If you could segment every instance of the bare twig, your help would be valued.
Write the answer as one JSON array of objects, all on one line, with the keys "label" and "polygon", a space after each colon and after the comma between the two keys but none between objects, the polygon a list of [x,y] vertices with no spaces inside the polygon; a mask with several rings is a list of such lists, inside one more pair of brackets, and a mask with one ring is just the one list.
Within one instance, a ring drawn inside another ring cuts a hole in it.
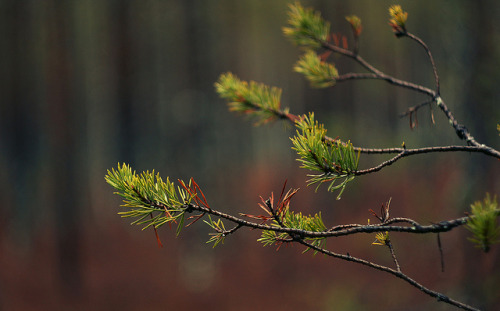
[{"label": "bare twig", "polygon": [[441,234],[437,233],[437,239],[438,247],[440,255],[441,267],[441,272],[444,272],[444,259],[442,247],[441,242],[440,235]]},{"label": "bare twig", "polygon": [[394,249],[391,242],[389,241],[387,241],[386,244],[387,245],[389,249],[394,262],[396,266],[398,272],[401,272],[401,269],[398,261],[395,254]]},{"label": "bare twig", "polygon": [[437,97],[436,102],[439,108],[441,109],[448,119],[450,124],[452,125],[456,133],[459,138],[466,141],[468,145],[473,146],[482,147],[489,152],[486,154],[497,156],[495,157],[500,158],[500,152],[492,148],[479,143],[475,139],[469,132],[468,129],[457,121],[441,97]]},{"label": "bare twig", "polygon": [[400,159],[412,155],[429,153],[438,152],[456,152],[461,151],[474,152],[478,152],[486,154],[500,159],[500,152],[487,146],[481,145],[479,146],[454,146],[432,147],[413,149],[400,148],[380,149],[376,149],[354,148],[354,150],[366,153],[377,153],[381,154],[386,153],[394,153],[399,152],[396,156],[374,167],[367,169],[363,170],[359,170],[354,173],[356,175],[363,175],[376,172],[387,166],[391,165]]},{"label": "bare twig", "polygon": [[371,268],[391,274],[403,280],[424,293],[441,301],[465,310],[476,311],[480,310],[471,306],[450,298],[441,293],[432,290],[424,286],[400,271],[395,270],[385,266],[380,265],[358,258],[354,257],[350,255],[344,255],[333,252],[319,247],[311,244],[303,240],[298,240],[297,242],[303,245],[316,251],[335,258],[341,259],[346,261],[353,262],[370,267]]},{"label": "bare twig", "polygon": [[[338,82],[341,82],[349,80],[360,79],[372,79],[383,80],[397,86],[417,91],[426,95],[433,97],[434,95],[434,91],[430,89],[420,85],[406,81],[398,79],[384,73],[380,72],[381,73],[349,73],[338,76],[335,80]],[[354,58],[362,58],[356,54],[358,56]]]},{"label": "bare twig", "polygon": [[436,86],[436,95],[438,95],[439,97],[440,91],[440,86],[439,77],[435,63],[430,50],[424,41],[418,37],[411,33],[405,31],[404,36],[408,37],[413,40],[420,44],[425,50],[430,60],[434,75]]},{"label": "bare twig", "polygon": [[363,170],[359,170],[353,173],[356,175],[363,175],[371,173],[376,172],[387,166],[391,165],[401,158],[408,155],[406,152],[406,148],[394,157],[388,160],[383,162],[377,166],[367,169]]},{"label": "bare twig", "polygon": [[432,100],[427,100],[423,102],[411,107],[409,107],[405,113],[400,115],[401,118],[412,114],[417,112],[417,110],[424,106],[431,104],[434,101]]}]

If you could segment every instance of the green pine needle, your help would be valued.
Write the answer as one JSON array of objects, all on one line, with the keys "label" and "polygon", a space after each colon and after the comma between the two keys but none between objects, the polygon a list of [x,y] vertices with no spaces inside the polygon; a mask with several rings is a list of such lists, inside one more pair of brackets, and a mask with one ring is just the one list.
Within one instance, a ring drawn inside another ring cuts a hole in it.
[{"label": "green pine needle", "polygon": [[329,63],[322,61],[318,55],[313,51],[307,51],[299,60],[295,66],[294,69],[296,72],[301,73],[310,81],[312,87],[321,88],[329,87],[335,85],[338,72],[335,66]]},{"label": "green pine needle", "polygon": [[226,230],[224,224],[220,218],[216,221],[212,220],[212,219],[209,214],[208,216],[208,221],[206,220],[203,221],[210,226],[215,232],[210,234],[210,239],[205,243],[213,243],[213,248],[215,248],[218,244],[222,243],[223,245],[226,235]]},{"label": "green pine needle", "polygon": [[104,180],[118,191],[114,193],[120,195],[123,199],[123,207],[128,210],[117,213],[125,218],[136,218],[131,224],[144,225],[143,229],[153,226],[157,228],[167,223],[177,222],[177,234],[179,234],[184,220],[184,215],[186,208],[192,198],[183,191],[177,192],[173,183],[168,180],[163,181],[159,174],[148,171],[138,174],[127,164],[118,165],[117,169],[108,170]]},{"label": "green pine needle", "polygon": [[362,25],[361,20],[358,16],[354,15],[350,15],[345,17],[348,23],[350,24],[353,31],[354,37],[359,37],[362,31]]},{"label": "green pine needle", "polygon": [[309,175],[308,185],[318,184],[317,188],[324,183],[329,183],[328,190],[333,191],[341,189],[336,199],[339,199],[347,184],[355,178],[354,174],[358,168],[359,158],[359,152],[355,152],[353,145],[349,142],[346,143],[339,140],[332,142],[325,142],[326,130],[323,125],[314,120],[314,114],[310,112],[309,116],[303,116],[301,120],[296,123],[297,128],[297,135],[291,138],[293,145],[292,149],[296,151],[299,156],[298,161],[302,163],[301,167],[313,171],[318,171],[322,174],[314,175]]},{"label": "green pine needle", "polygon": [[498,208],[498,204],[496,200],[496,195],[491,201],[490,195],[488,193],[482,203],[480,200],[475,202],[471,205],[471,216],[468,221],[466,227],[474,236],[468,239],[475,243],[477,247],[482,248],[484,252],[488,252],[491,245],[500,242],[500,228],[497,222],[497,218],[500,214],[500,209]]},{"label": "green pine needle", "polygon": [[[326,226],[325,226],[320,213],[312,216],[305,216],[300,213],[295,213],[288,208],[283,209],[281,221],[284,227],[307,231],[318,232],[323,232],[327,230]],[[288,233],[277,233],[276,231],[268,230],[264,230],[258,240],[260,242],[265,246],[274,244],[279,245],[293,240]],[[315,246],[322,248],[325,246],[326,241],[326,237],[312,238],[307,238],[309,237],[303,239]],[[273,224],[278,227],[280,226],[278,222],[274,220]],[[307,248],[304,252],[304,253],[311,249]],[[314,252],[316,255],[317,251]]]},{"label": "green pine needle", "polygon": [[284,34],[295,44],[299,46],[303,46],[307,48],[319,48],[322,42],[327,40],[329,33],[330,24],[322,19],[319,12],[314,12],[311,8],[305,9],[298,3],[289,5],[289,19],[288,21],[289,27],[284,27],[283,30]]},{"label": "green pine needle", "polygon": [[249,115],[257,119],[256,125],[268,122],[277,118],[282,118],[288,114],[288,109],[280,110],[281,102],[281,97],[282,89],[275,87],[271,87],[252,81],[249,83],[239,79],[231,73],[225,73],[220,76],[218,82],[215,84],[216,90],[220,97],[229,100],[229,110]]}]

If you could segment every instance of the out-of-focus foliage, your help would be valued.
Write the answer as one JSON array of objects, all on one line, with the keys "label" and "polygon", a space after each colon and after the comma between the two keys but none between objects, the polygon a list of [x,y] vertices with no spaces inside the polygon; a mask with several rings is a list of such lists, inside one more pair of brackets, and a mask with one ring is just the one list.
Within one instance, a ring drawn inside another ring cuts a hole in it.
[{"label": "out-of-focus foliage", "polygon": [[376,238],[372,245],[383,245],[383,246],[387,245],[390,241],[388,232],[380,232],[376,234],[375,238]]},{"label": "out-of-focus foliage", "polygon": [[[79,292],[76,284],[86,293],[84,308],[106,309],[110,304],[126,304],[131,309],[142,308],[144,298],[152,305],[151,309],[165,307],[150,285],[162,291],[174,308],[186,308],[186,301],[193,310],[208,303],[204,291],[201,299],[184,299],[181,304],[173,298],[192,296],[190,285],[171,287],[171,282],[158,278],[158,268],[167,269],[180,283],[187,277],[179,269],[186,262],[173,256],[168,268],[150,244],[150,232],[128,235],[121,219],[106,216],[116,211],[109,208],[117,202],[104,185],[103,173],[118,161],[129,163],[140,171],[151,168],[180,177],[180,172],[196,171],[197,181],[206,185],[208,192],[222,194],[214,199],[231,206],[241,203],[241,197],[256,198],[255,189],[232,181],[258,176],[268,184],[283,182],[275,176],[285,166],[289,179],[301,180],[302,172],[288,169],[294,164],[283,130],[255,129],[226,113],[226,110],[213,93],[213,82],[220,73],[233,69],[240,77],[248,77],[285,88],[283,104],[299,114],[317,108],[333,136],[348,134],[356,144],[400,144],[408,123],[397,117],[414,99],[389,87],[378,92],[363,92],[379,82],[346,83],[346,89],[312,91],[297,74],[289,73],[297,52],[283,39],[280,28],[286,20],[285,7],[289,1],[2,1],[1,35],[0,174],[2,205],[0,208],[3,252],[0,261],[7,268],[2,275],[3,310],[20,310],[23,308],[72,309],[72,300],[58,289],[68,289],[71,294]],[[471,118],[467,122],[468,128],[483,130],[481,136],[496,144],[495,124],[500,120],[497,107],[499,71],[496,70],[500,53],[492,38],[498,37],[500,26],[495,22],[500,9],[499,1],[456,1],[450,6],[448,2],[403,0],[400,2],[415,19],[411,29],[429,41],[445,84],[442,92],[460,113]],[[398,200],[406,200],[399,214],[418,205],[420,216],[430,211],[432,204],[420,204],[439,198],[460,207],[480,196],[477,191],[497,189],[498,162],[478,161],[452,168],[457,175],[445,180],[442,170],[452,169],[442,164],[461,163],[463,156],[454,156],[451,162],[446,155],[428,164],[437,167],[430,178],[419,169],[425,157],[414,159],[411,182],[394,183],[394,177],[404,175],[405,165],[395,166],[384,175],[382,184],[366,188],[360,183],[360,199],[378,202],[382,186],[392,185]],[[387,8],[372,1],[316,0],[313,5],[324,10],[322,16],[332,21],[332,33],[341,30],[336,25],[344,16],[355,12],[363,18],[363,37],[360,43],[368,60],[374,60],[399,77],[406,77],[432,86],[432,77],[421,71],[423,52],[410,44],[396,44],[391,36],[377,35],[390,31],[383,17]],[[348,297],[358,297],[364,282],[341,283],[332,293],[331,274],[317,273],[313,283],[325,289],[288,297],[296,308],[306,301],[311,304],[301,309],[323,309]],[[241,287],[226,292],[227,275],[212,271],[217,275],[210,288],[210,301],[224,309],[237,309],[237,303],[215,293],[235,294]],[[424,122],[405,139],[409,147],[435,142],[436,137],[448,136],[449,132],[438,133],[435,127],[425,125],[424,112],[418,117]],[[240,275],[249,296],[264,295],[259,276]],[[271,280],[283,290],[293,292],[308,279],[304,274],[294,277],[300,284],[277,277]],[[123,267],[142,261],[148,269],[129,271],[129,278],[107,290],[110,280],[123,277]],[[236,270],[261,254],[244,254],[255,249],[247,239],[242,250],[244,259],[234,266]],[[484,293],[483,275],[462,272],[461,276]],[[394,308],[387,300],[366,296],[354,302],[366,310],[369,302],[381,303],[387,309]],[[474,296],[493,310],[498,305],[497,293]],[[353,213],[366,213],[366,206],[356,201],[351,208]],[[355,117],[362,119],[349,134],[345,125]],[[470,264],[477,260],[473,251],[461,255]],[[356,269],[349,264],[339,273],[356,274]],[[467,185],[463,197],[448,194]],[[315,269],[329,269],[329,263],[316,261]],[[37,269],[26,269],[33,261],[46,263]],[[332,209],[324,217],[346,213],[341,209]],[[278,299],[266,300],[276,308],[284,307]],[[498,278],[496,269],[489,267],[489,277]],[[409,196],[411,189],[428,196]],[[230,169],[244,162],[247,167],[240,170]],[[88,268],[86,259],[102,272]],[[144,252],[137,252],[138,245],[145,243]],[[263,164],[262,158],[272,165],[272,170]],[[434,279],[423,274],[430,286]],[[380,284],[391,286],[389,277]],[[389,50],[391,57],[379,57]],[[335,59],[338,68],[347,68]],[[489,112],[479,118],[478,111]],[[276,258],[266,258],[271,265]]]},{"label": "out-of-focus foliage", "polygon": [[301,73],[310,81],[312,87],[319,88],[324,88],[329,87],[335,85],[336,81],[335,79],[338,77],[338,72],[334,65],[321,60],[321,59],[314,51],[310,50],[305,53],[300,59],[295,66],[294,69],[296,72]]},{"label": "out-of-focus foliage", "polygon": [[330,24],[322,19],[320,12],[314,12],[314,10],[310,8],[305,9],[304,7],[297,2],[297,3],[289,5],[289,18],[288,22],[289,26],[282,29],[284,33],[294,44],[308,48],[319,48],[322,42],[326,41],[329,35]]},{"label": "out-of-focus foliage", "polygon": [[489,194],[487,194],[483,201],[476,201],[471,206],[471,216],[467,224],[467,229],[472,232],[473,236],[474,237],[468,238],[484,251],[488,253],[491,245],[500,241],[500,228],[497,222],[497,219],[500,214],[496,197],[491,198]]},{"label": "out-of-focus foliage", "polygon": [[354,15],[349,15],[351,16],[346,16],[346,19],[349,23],[350,24],[353,31],[353,33],[355,37],[359,37],[361,35],[362,29],[362,24],[361,20],[358,16]]},{"label": "out-of-focus foliage", "polygon": [[257,118],[256,124],[260,124],[268,122],[274,119],[279,115],[288,113],[288,109],[280,111],[281,101],[281,96],[282,90],[276,87],[270,87],[260,83],[242,81],[236,77],[231,73],[227,73],[221,75],[215,84],[216,90],[220,97],[230,100],[228,104],[231,111],[239,112]]},{"label": "out-of-focus foliage", "polygon": [[389,24],[393,29],[397,37],[398,36],[402,35],[407,32],[406,31],[406,22],[408,17],[408,13],[403,11],[400,5],[394,5],[389,8],[389,13],[391,18],[389,22]]}]

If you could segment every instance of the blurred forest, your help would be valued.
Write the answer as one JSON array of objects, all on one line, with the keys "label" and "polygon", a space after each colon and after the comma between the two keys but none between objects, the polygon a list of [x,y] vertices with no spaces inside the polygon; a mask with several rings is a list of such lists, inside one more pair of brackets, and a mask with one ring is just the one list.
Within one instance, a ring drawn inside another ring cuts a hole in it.
[{"label": "blurred forest", "polygon": [[[367,209],[377,209],[392,196],[391,215],[410,217],[424,224],[462,216],[472,202],[482,199],[486,192],[500,194],[500,166],[497,159],[466,153],[421,155],[407,158],[378,173],[356,179],[338,201],[322,187],[317,193],[305,186],[306,172],[299,169],[288,137],[294,132],[278,123],[260,128],[229,112],[223,100],[217,98],[213,85],[221,73],[231,71],[244,80],[253,80],[283,88],[283,104],[296,114],[315,111],[318,120],[327,126],[329,136],[349,139],[357,146],[374,147],[416,146],[462,144],[439,110],[434,110],[436,125],[432,125],[428,108],[418,111],[419,128],[411,130],[408,119],[398,115],[422,100],[422,96],[378,81],[344,82],[328,90],[310,89],[307,81],[291,70],[301,52],[282,36],[289,1],[241,0],[237,1],[165,0],[30,0],[0,0],[0,310],[450,310],[392,276],[318,255],[303,254],[299,246],[279,249],[259,246],[257,231],[241,231],[215,250],[208,244],[208,227],[200,223],[183,231],[179,238],[167,227],[158,230],[165,246],[159,249],[152,230],[143,231],[118,216],[120,200],[104,180],[105,171],[124,161],[138,171],[154,170],[174,179],[194,177],[212,206],[232,213],[256,211],[258,199],[280,191],[286,178],[290,187],[301,189],[291,207],[306,214],[321,211],[329,226],[344,223],[365,223],[371,216]],[[499,149],[500,141],[495,125],[500,122],[500,23],[500,2],[455,0],[398,1],[409,14],[408,29],[426,41],[435,57],[442,84],[442,96],[459,121],[465,124],[478,141]],[[446,269],[441,273],[440,259],[435,236],[390,235],[405,273],[427,286],[469,304],[489,310],[500,309],[500,253],[498,245],[485,255],[466,239],[470,234],[463,228],[441,235]],[[380,69],[394,76],[433,87],[433,74],[423,49],[409,40],[395,38],[388,24],[388,8],[395,1],[343,0],[303,1],[303,5],[319,9],[337,33],[351,34],[344,15],[356,14],[364,21],[359,53]],[[390,265],[390,254],[382,247],[371,246],[372,234],[328,241],[329,248]],[[340,72],[363,70],[348,59],[333,58]],[[361,158],[361,168],[384,158]]]}]

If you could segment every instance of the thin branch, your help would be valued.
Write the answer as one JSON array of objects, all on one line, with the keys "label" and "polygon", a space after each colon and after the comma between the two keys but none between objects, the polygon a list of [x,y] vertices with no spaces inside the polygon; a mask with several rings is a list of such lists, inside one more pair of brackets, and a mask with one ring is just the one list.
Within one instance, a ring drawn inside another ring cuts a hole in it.
[{"label": "thin branch", "polygon": [[411,107],[409,107],[405,113],[400,115],[401,118],[412,114],[417,112],[421,107],[431,104],[434,101],[432,100],[427,100],[423,102]]},{"label": "thin branch", "polygon": [[466,141],[468,145],[473,146],[481,147],[487,151],[486,154],[492,155],[500,159],[500,151],[494,149],[483,144],[478,143],[475,139],[469,132],[467,128],[463,125],[458,123],[458,122],[453,115],[441,97],[437,97],[436,102],[438,106],[443,112],[448,119],[450,124],[452,125],[456,133],[459,138]]},{"label": "thin branch", "polygon": [[405,150],[404,150],[394,157],[386,161],[382,162],[382,163],[375,167],[363,170],[359,170],[354,172],[354,175],[363,175],[376,172],[387,166],[391,165],[401,158],[408,155]]},{"label": "thin branch", "polygon": [[223,232],[220,232],[225,236],[227,236],[235,232],[239,229],[243,227],[242,226],[241,224],[237,224],[236,226],[229,230],[227,230]]},{"label": "thin branch", "polygon": [[436,152],[456,152],[461,151],[474,152],[478,152],[495,157],[500,159],[500,152],[484,145],[477,146],[452,146],[432,147],[413,149],[398,148],[376,149],[370,149],[353,147],[355,151],[359,151],[363,153],[376,154],[394,153],[398,153],[397,155],[390,159],[374,167],[367,169],[363,170],[359,170],[354,173],[356,175],[363,175],[371,173],[376,172],[387,166],[391,165],[400,159],[409,156],[417,154],[431,153]]},{"label": "thin branch", "polygon": [[[472,152],[477,152],[492,156],[500,159],[500,151],[494,149],[485,145],[477,143],[473,138],[470,140],[475,142],[475,144],[467,146],[461,146],[457,145],[429,147],[411,149],[401,148],[374,148],[354,147],[354,150],[366,154],[399,154],[404,152],[404,154],[398,158],[417,154],[439,152],[455,152],[459,151]],[[279,119],[288,120],[293,126],[300,119],[298,116],[281,110],[274,112]],[[328,142],[336,142],[338,140],[325,135],[324,140]],[[448,111],[452,119],[456,124],[456,121],[447,108],[444,108]],[[458,124],[458,127],[466,130],[464,126]]]},{"label": "thin branch", "polygon": [[384,73],[377,69],[357,54],[347,49],[342,48],[328,42],[324,41],[325,42],[321,42],[321,46],[326,49],[343,55],[351,58],[358,62],[359,64],[369,71],[375,74],[379,75],[383,75]]},{"label": "thin branch", "polygon": [[476,311],[480,310],[473,307],[450,298],[438,292],[432,290],[424,286],[400,271],[395,270],[385,266],[380,265],[349,255],[344,255],[333,252],[319,247],[309,243],[303,240],[295,240],[299,243],[316,251],[332,257],[360,264],[381,271],[391,274],[405,281],[414,287],[418,289],[428,295],[435,298],[439,301],[441,301],[452,305],[465,310]]},{"label": "thin branch", "polygon": [[366,148],[354,147],[354,151],[359,151],[366,154],[389,154],[400,153],[405,150],[408,152],[404,156],[416,154],[428,153],[439,152],[478,152],[483,153],[500,159],[500,153],[496,150],[489,147],[483,145],[475,146],[466,146],[452,145],[450,146],[444,146],[428,147],[412,149],[398,148]]},{"label": "thin branch", "polygon": [[404,32],[404,36],[408,37],[413,40],[420,44],[425,50],[428,56],[431,63],[434,75],[436,86],[436,94],[439,95],[440,93],[440,86],[439,77],[435,63],[430,50],[424,41],[418,37],[408,32]]},{"label": "thin branch", "polygon": [[[338,76],[335,80],[338,82],[341,82],[349,80],[360,79],[374,79],[383,80],[397,86],[409,89],[420,92],[433,98],[435,94],[434,91],[426,87],[413,83],[395,78],[391,76],[381,72],[379,73],[349,73]],[[356,56],[360,59],[362,57]]]},{"label": "thin branch", "polygon": [[376,68],[370,64],[359,55],[349,50],[341,48],[332,44],[328,42],[321,42],[323,48],[343,55],[353,59],[357,62],[362,66],[371,72],[373,74],[359,74],[353,73],[340,76],[341,81],[353,79],[381,79],[386,81],[392,84],[417,91],[427,95],[433,98],[435,98],[437,94],[432,90],[423,86],[406,81],[398,79],[384,73]]},{"label": "thin branch", "polygon": [[398,272],[401,272],[401,269],[398,261],[395,254],[394,249],[391,242],[389,241],[387,241],[386,244],[387,245],[389,249],[394,262],[396,266]]},{"label": "thin branch", "polygon": [[[455,129],[459,137],[468,141],[469,146],[459,146],[457,145],[447,146],[427,147],[414,149],[396,148],[372,148],[354,147],[354,150],[366,154],[386,154],[403,153],[400,157],[398,154],[396,161],[400,158],[416,154],[438,152],[455,152],[459,151],[476,152],[482,153],[500,159],[500,151],[497,150],[483,144],[479,144],[470,134],[464,126],[458,123],[440,97],[436,100],[438,105],[448,118]],[[270,111],[275,114],[277,118],[288,121],[294,126],[300,117],[282,110]],[[376,167],[369,170],[378,171],[383,167],[394,163],[393,158],[379,165],[380,168]],[[330,142],[334,142],[337,140],[325,135],[324,140]],[[254,109],[259,110],[262,108],[256,105],[255,104]],[[360,175],[368,173],[369,172],[360,171]],[[425,103],[420,104],[424,105]]]},{"label": "thin branch", "polygon": [[440,235],[441,234],[437,233],[437,239],[438,247],[440,255],[441,267],[441,272],[444,272],[445,268],[444,270],[445,263],[444,262],[444,257],[441,242]]},{"label": "thin branch", "polygon": [[[441,222],[426,226],[422,226],[413,220],[405,218],[396,218],[390,219],[383,223],[376,225],[360,225],[354,224],[341,227],[335,227],[334,231],[329,230],[321,232],[317,232],[285,227],[282,223],[277,226],[272,226],[250,222],[222,212],[210,208],[202,204],[197,205],[193,204],[187,204],[179,206],[170,206],[170,208],[183,209],[189,213],[198,211],[237,223],[235,227],[227,231],[221,232],[224,236],[230,234],[243,227],[287,233],[291,238],[281,242],[297,242],[307,247],[316,251],[332,257],[364,265],[393,275],[403,280],[428,295],[444,302],[466,310],[478,310],[470,306],[452,299],[438,292],[432,290],[422,285],[405,274],[401,272],[401,269],[391,245],[388,245],[395,263],[397,270],[348,255],[335,253],[305,241],[304,238],[322,238],[349,235],[360,233],[389,232],[394,231],[398,232],[419,233],[436,233],[449,231],[458,226],[464,225],[471,216]],[[409,223],[413,226],[395,226],[390,224],[401,222]],[[168,208],[161,203],[153,203],[162,210],[168,210]],[[143,198],[138,191],[136,194],[144,201],[150,201]],[[280,220],[274,212],[276,221]]]}]

